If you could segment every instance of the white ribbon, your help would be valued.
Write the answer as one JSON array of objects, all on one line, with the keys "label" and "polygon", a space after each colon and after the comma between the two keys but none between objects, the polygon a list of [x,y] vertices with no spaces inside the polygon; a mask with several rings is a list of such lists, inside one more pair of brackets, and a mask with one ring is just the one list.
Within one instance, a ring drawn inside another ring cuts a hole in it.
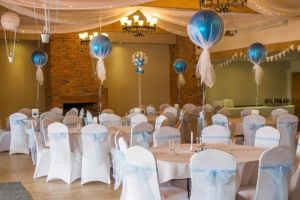
[{"label": "white ribbon", "polygon": [[38,81],[39,85],[43,85],[44,79],[43,73],[41,67],[37,67],[36,76],[36,80]]},{"label": "white ribbon", "polygon": [[208,49],[204,49],[201,54],[196,68],[196,76],[199,78],[201,75],[201,83],[205,83],[205,85],[211,88],[214,84],[215,80],[215,73],[212,66],[210,58],[210,53]]},{"label": "white ribbon", "polygon": [[102,58],[98,58],[97,65],[96,69],[98,77],[101,81],[102,84],[105,79],[106,81],[106,72],[104,63]]}]

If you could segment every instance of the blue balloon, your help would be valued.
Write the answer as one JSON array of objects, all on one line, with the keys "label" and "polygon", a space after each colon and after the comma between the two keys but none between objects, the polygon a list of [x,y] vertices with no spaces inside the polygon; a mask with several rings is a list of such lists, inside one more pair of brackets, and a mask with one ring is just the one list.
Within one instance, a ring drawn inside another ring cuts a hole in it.
[{"label": "blue balloon", "polygon": [[174,64],[174,68],[175,70],[178,74],[183,73],[186,71],[187,67],[187,62],[183,59],[177,59]]},{"label": "blue balloon", "polygon": [[111,53],[112,49],[112,44],[110,40],[107,36],[101,35],[94,37],[90,42],[90,51],[93,56],[94,57],[99,59],[99,58],[103,59]]},{"label": "blue balloon", "polygon": [[31,58],[32,62],[36,67],[40,67],[40,68],[44,66],[47,63],[48,57],[46,52],[39,50],[37,50],[33,52]]},{"label": "blue balloon", "polygon": [[222,19],[217,13],[210,10],[203,10],[198,12],[193,16],[189,22],[187,29],[187,30],[189,37],[192,41],[194,43],[204,49],[208,49],[220,40],[223,35],[224,31],[224,24]]},{"label": "blue balloon", "polygon": [[260,43],[254,43],[248,48],[247,55],[250,61],[254,64],[259,64],[263,61],[267,54],[267,53],[266,49],[264,45]]}]

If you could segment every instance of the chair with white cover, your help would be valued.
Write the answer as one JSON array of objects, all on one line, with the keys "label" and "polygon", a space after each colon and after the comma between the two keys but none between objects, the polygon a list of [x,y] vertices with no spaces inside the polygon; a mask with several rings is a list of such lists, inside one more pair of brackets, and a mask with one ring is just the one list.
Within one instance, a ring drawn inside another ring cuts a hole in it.
[{"label": "chair with white cover", "polygon": [[147,116],[154,116],[156,114],[156,110],[155,106],[151,105],[148,105],[146,108],[146,112]]},{"label": "chair with white cover", "polygon": [[173,200],[187,200],[188,196],[187,191],[182,189],[170,186],[159,186],[157,167],[156,160],[153,154],[149,151],[139,146],[135,146],[128,149],[125,154],[126,159],[127,163],[127,169],[125,175],[127,187],[126,196],[126,200]]},{"label": "chair with white cover", "polygon": [[110,174],[110,160],[109,149],[110,149],[108,141],[108,129],[102,125],[96,124],[91,124],[82,128],[82,147],[83,151],[82,158],[82,166],[81,185],[93,181],[100,181],[111,185]]},{"label": "chair with white cover", "polygon": [[84,113],[85,115],[84,108],[81,108],[79,114],[79,116],[82,120],[84,117]]},{"label": "chair with white cover", "polygon": [[53,123],[56,122],[61,122],[61,120],[57,118],[54,118],[48,117],[44,119],[41,122],[41,127],[40,131],[43,135],[44,143],[46,146],[49,146],[48,129],[48,126]]},{"label": "chair with white cover", "polygon": [[284,114],[280,116],[279,116],[277,120],[277,128],[279,131],[281,136],[280,137],[280,145],[283,145],[288,146],[295,150],[296,138],[297,131],[298,125],[299,120],[297,116],[290,114]]},{"label": "chair with white cover", "polygon": [[235,180],[236,180],[237,163],[234,156],[226,152],[218,150],[213,149],[209,149],[195,154],[191,158],[190,163],[190,167],[192,183],[192,187],[190,200],[195,200],[199,199],[204,200],[235,200],[236,186]]},{"label": "chair with white cover", "polygon": [[2,152],[9,151],[10,147],[11,139],[11,132],[7,130],[1,130],[0,133],[0,152]]},{"label": "chair with white cover", "polygon": [[101,112],[103,113],[110,114],[114,114],[114,111],[111,109],[107,109],[109,108],[105,109]]},{"label": "chair with white cover", "polygon": [[55,115],[62,116],[63,114],[63,110],[61,108],[57,107],[54,107],[50,109],[50,112],[57,114]]},{"label": "chair with white cover", "polygon": [[195,105],[191,103],[186,103],[188,104],[183,105],[182,110],[187,111],[192,111],[196,106]]},{"label": "chair with white cover", "polygon": [[255,134],[255,142],[254,146],[257,147],[265,148],[269,148],[280,145],[279,144],[280,138],[280,134],[278,130],[272,127],[268,126],[264,126],[264,127],[258,129]]},{"label": "chair with white cover", "polygon": [[29,154],[29,137],[25,129],[27,124],[26,123],[27,117],[25,114],[19,113],[14,113],[9,116],[10,127],[11,129],[11,137],[10,148],[9,155],[19,153]]},{"label": "chair with white cover", "polygon": [[271,116],[276,123],[277,120],[279,116],[280,118],[280,116],[285,114],[289,114],[289,113],[286,109],[280,108],[279,108],[272,110],[271,115]]},{"label": "chair with white cover", "polygon": [[99,120],[100,124],[101,124],[107,127],[118,126],[120,126],[122,124],[121,117],[115,114],[111,114],[101,113],[103,114],[99,115]]},{"label": "chair with white cover", "polygon": [[174,140],[176,143],[180,144],[181,142],[181,135],[179,130],[175,128],[166,126],[164,127],[162,127],[155,131],[154,131],[153,135],[153,139],[154,147],[160,147],[158,146],[168,145],[168,144],[170,140]]},{"label": "chair with white cover", "polygon": [[140,123],[144,122],[148,122],[148,120],[146,116],[142,114],[137,114],[135,115],[130,118],[130,123],[131,127],[133,127],[139,124]]},{"label": "chair with white cover", "polygon": [[86,118],[85,125],[88,125],[93,123],[93,117],[90,111],[88,109],[86,113]]},{"label": "chair with white cover", "polygon": [[218,113],[216,114],[221,114],[229,118],[231,115],[231,113],[229,109],[227,108],[222,108],[216,112]]},{"label": "chair with white cover", "polygon": [[53,112],[48,111],[43,113],[40,115],[40,121],[44,120],[46,118],[55,118],[59,116],[59,115]]},{"label": "chair with white cover", "polygon": [[296,158],[300,160],[300,136],[298,139],[296,150]]},{"label": "chair with white cover", "polygon": [[[300,163],[299,163],[297,168],[291,178],[291,182],[290,186],[289,197],[290,200],[299,200],[300,194]],[[299,154],[295,156],[298,156],[298,160],[299,158]],[[299,142],[298,143],[299,145]]]},{"label": "chair with white cover", "polygon": [[243,118],[247,116],[252,114],[252,109],[248,108],[244,108],[246,109],[243,109],[240,113],[241,118]]},{"label": "chair with white cover", "polygon": [[68,128],[67,126],[61,123],[56,122],[48,125],[48,134],[50,146],[50,151],[51,157],[50,166],[47,179],[47,182],[56,179],[60,179],[69,184],[81,177],[81,155],[72,152],[70,146]]},{"label": "chair with white cover", "polygon": [[161,126],[162,128],[163,123],[167,121],[167,117],[164,115],[160,115],[156,118],[155,123],[155,130],[158,130]]},{"label": "chair with white cover", "polygon": [[248,115],[243,118],[243,127],[244,141],[244,145],[247,145],[254,146],[255,136],[256,131],[260,128],[265,126],[265,119],[263,116],[257,115]]},{"label": "chair with white cover", "polygon": [[82,125],[83,124],[82,120],[79,116],[75,115],[67,115],[63,120],[63,124],[64,124],[69,128],[76,128],[78,124]]},{"label": "chair with white cover", "polygon": [[228,116],[226,116],[222,114],[216,114],[212,116],[212,121],[213,125],[219,125],[223,126],[227,128],[229,128],[229,121],[227,117]]},{"label": "chair with white cover", "polygon": [[77,108],[73,108],[69,110],[66,114],[66,116],[73,115],[78,116],[78,112],[79,112]]},{"label": "chair with white cover", "polygon": [[170,112],[166,112],[162,114],[167,118],[167,125],[172,127],[175,126],[176,122],[177,122],[177,118],[175,114]]},{"label": "chair with white cover", "polygon": [[34,138],[36,146],[36,150],[37,158],[35,170],[33,178],[38,178],[40,177],[47,176],[49,171],[51,155],[50,154],[50,148],[48,148],[44,145],[43,138],[43,137],[40,132],[34,132]]},{"label": "chair with white cover", "polygon": [[164,103],[159,106],[160,111],[164,111],[165,108],[170,107],[171,107],[171,105],[167,103]]},{"label": "chair with white cover", "polygon": [[147,122],[143,122],[137,125],[132,128],[131,133],[130,146],[140,146],[145,148],[148,149],[150,148],[152,140],[152,134],[154,129],[153,125]]},{"label": "chair with white cover", "polygon": [[256,186],[250,187],[252,186],[240,187],[237,196],[237,200],[250,200],[254,199],[259,200],[287,200],[288,196],[290,180],[291,175],[294,161],[294,153],[291,148],[284,146],[277,146],[263,152],[260,157],[259,165],[258,178]]},{"label": "chair with white cover", "polygon": [[219,125],[213,125],[205,127],[202,131],[202,142],[205,143],[210,143],[225,144],[229,144],[230,142],[230,130],[227,128],[223,126]]},{"label": "chair with white cover", "polygon": [[168,107],[164,109],[163,112],[164,113],[170,113],[174,114],[177,119],[177,112],[178,114],[177,108],[173,107]]},{"label": "chair with white cover", "polygon": [[21,113],[27,116],[27,117],[31,117],[32,115],[32,109],[28,108],[23,108],[19,110],[18,113]]}]

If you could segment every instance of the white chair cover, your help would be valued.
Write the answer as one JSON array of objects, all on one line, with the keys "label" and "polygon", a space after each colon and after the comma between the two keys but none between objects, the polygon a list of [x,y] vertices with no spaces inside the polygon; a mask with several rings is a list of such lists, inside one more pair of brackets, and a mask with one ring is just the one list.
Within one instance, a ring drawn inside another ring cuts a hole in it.
[{"label": "white chair cover", "polygon": [[90,111],[88,110],[87,109],[86,116],[86,124],[84,125],[88,125],[93,123],[93,117]]},{"label": "white chair cover", "polygon": [[164,109],[163,112],[164,113],[170,113],[174,114],[177,119],[177,112],[178,114],[177,108],[173,107],[168,107]]},{"label": "white chair cover", "polygon": [[244,145],[249,145],[254,146],[255,136],[256,131],[260,128],[264,126],[265,126],[265,118],[259,115],[246,115],[243,120],[243,127],[244,141]]},{"label": "white chair cover", "polygon": [[44,119],[41,122],[41,127],[40,131],[43,135],[44,140],[44,144],[47,146],[49,146],[48,130],[48,126],[51,124],[55,122],[62,122],[61,120],[57,118],[52,118],[48,117]]},{"label": "white chair cover", "polygon": [[29,137],[25,130],[27,123],[27,117],[25,114],[19,113],[14,113],[9,116],[10,127],[11,129],[11,137],[10,150],[9,154],[12,155],[10,154],[20,153],[29,154]]},{"label": "white chair cover", "polygon": [[150,148],[152,140],[153,126],[153,125],[147,122],[143,122],[133,127],[131,131],[131,135],[130,146],[140,146],[145,148],[148,149]]},{"label": "white chair cover", "polygon": [[229,121],[227,117],[225,115],[221,114],[216,114],[212,116],[212,121],[213,125],[219,125],[223,126],[227,128],[229,128]]},{"label": "white chair cover", "polygon": [[163,124],[166,119],[167,121],[167,117],[164,116],[164,115],[160,115],[156,118],[155,123],[155,130],[158,130]]},{"label": "white chair cover", "polygon": [[159,106],[160,111],[163,111],[165,108],[170,107],[171,107],[171,105],[167,103],[164,103]]},{"label": "white chair cover", "polygon": [[0,152],[2,152],[9,151],[10,147],[11,139],[11,135],[10,131],[2,130],[0,132]]},{"label": "white chair cover", "polygon": [[35,170],[33,178],[37,178],[45,176],[47,176],[49,171],[50,164],[50,160],[51,156],[50,153],[50,149],[44,146],[43,137],[40,132],[34,132],[34,138],[36,146],[36,150],[37,158]]},{"label": "white chair cover", "polygon": [[101,112],[103,113],[110,114],[114,114],[114,111],[111,109],[105,109]]},{"label": "white chair cover", "polygon": [[230,130],[227,128],[223,126],[219,125],[210,125],[212,126],[205,127],[202,132],[202,142],[205,143],[216,143],[229,144],[230,142]]},{"label": "white chair cover", "polygon": [[77,108],[73,108],[67,112],[66,115],[66,116],[73,115],[78,116],[78,109]]},{"label": "white chair cover", "polygon": [[218,113],[216,114],[221,114],[229,118],[231,115],[231,113],[229,109],[227,108],[222,108],[216,112]]},{"label": "white chair cover", "polygon": [[296,156],[300,161],[300,136],[298,139],[296,150]]},{"label": "white chair cover", "polygon": [[196,154],[191,157],[190,166],[191,175],[192,181],[192,187],[191,196],[190,200],[199,200],[197,199],[206,200],[234,200],[235,198],[236,187],[235,184],[237,164],[234,156],[228,153],[221,151],[213,149],[210,149],[203,151]]},{"label": "white chair cover", "polygon": [[252,109],[248,108],[244,108],[246,109],[243,109],[240,113],[241,118],[243,118],[247,116],[247,115],[251,115],[252,113]]},{"label": "white chair cover", "polygon": [[157,169],[156,162],[155,158],[151,152],[139,146],[135,146],[128,149],[125,154],[126,159],[127,163],[126,174],[125,173],[127,187],[126,196],[126,200],[188,200],[187,191],[177,188],[169,186],[164,188],[159,186]]},{"label": "white chair cover", "polygon": [[177,122],[177,118],[175,114],[174,113],[166,112],[162,114],[167,118],[167,122],[164,122],[168,124],[167,125],[172,127],[175,126],[176,122]]},{"label": "white chair cover", "polygon": [[72,128],[76,128],[79,123],[82,126],[83,123],[81,118],[79,116],[75,115],[67,115],[63,120],[63,125],[64,123],[67,127]]},{"label": "white chair cover", "polygon": [[79,114],[79,116],[82,120],[84,117],[84,110],[85,109],[81,108]]},{"label": "white chair cover", "polygon": [[133,127],[139,124],[140,123],[144,122],[148,122],[148,120],[146,116],[142,114],[137,114],[135,115],[130,118],[130,123],[131,127]]},{"label": "white chair cover", "polygon": [[63,114],[63,110],[62,109],[58,107],[53,107],[55,108],[51,108],[50,111],[50,112],[54,113],[59,116],[62,116]]},{"label": "white chair cover", "polygon": [[276,109],[275,109],[271,112],[271,116],[276,123],[277,120],[279,116],[280,118],[280,116],[285,114],[289,114],[287,110],[280,108]]},{"label": "white chair cover", "polygon": [[195,105],[191,103],[186,103],[188,104],[183,105],[182,110],[187,111],[192,111],[196,106]]},{"label": "white chair cover", "polygon": [[254,146],[257,147],[265,148],[269,148],[280,145],[279,144],[280,138],[280,134],[278,130],[274,128],[269,126],[265,126],[265,127],[260,128],[256,131],[255,136],[255,142]]},{"label": "white chair cover", "polygon": [[83,152],[82,157],[82,167],[81,184],[84,184],[88,182],[95,181],[100,181],[109,184],[111,183],[110,176],[110,159],[109,150],[110,148],[108,142],[108,132],[107,128],[101,125],[97,124],[91,124],[82,128],[82,148]]},{"label": "white chair cover", "polygon": [[238,200],[250,199],[265,200],[288,200],[289,185],[294,161],[294,154],[290,148],[285,146],[276,146],[262,153],[260,160],[259,166],[258,179],[256,187],[250,187],[240,188],[240,191],[238,193]]},{"label": "white chair cover", "polygon": [[107,127],[118,126],[122,125],[121,117],[115,114],[111,114],[101,113],[103,114],[99,115],[99,120],[100,124],[101,124]]},{"label": "white chair cover", "polygon": [[154,131],[153,135],[153,139],[154,147],[160,147],[158,146],[168,145],[168,144],[170,140],[174,140],[176,143],[180,144],[181,142],[181,135],[179,130],[175,128],[166,126],[164,127],[162,127],[155,131]]},{"label": "white chair cover", "polygon": [[146,108],[147,117],[148,116],[154,116],[156,113],[156,108],[152,105],[148,105]]},{"label": "white chair cover", "polygon": [[[291,179],[290,190],[289,199],[292,200],[299,200],[300,194],[300,162],[295,172],[292,176]],[[299,160],[299,157],[298,158]]]},{"label": "white chair cover", "polygon": [[28,108],[23,108],[19,110],[18,113],[21,113],[27,116],[27,117],[31,117],[32,115],[32,109]]},{"label": "white chair cover", "polygon": [[68,129],[68,127],[61,123],[56,122],[48,125],[48,134],[50,146],[51,159],[49,171],[48,175],[47,180],[48,181],[55,179],[60,179],[69,184],[81,177],[81,155],[72,152],[70,148]]},{"label": "white chair cover", "polygon": [[283,145],[291,147],[292,149],[296,149],[295,147],[296,141],[296,137],[298,125],[299,120],[297,116],[289,114],[284,114],[280,116],[279,116],[277,120],[277,128],[279,131],[281,136],[280,139],[280,145]]}]

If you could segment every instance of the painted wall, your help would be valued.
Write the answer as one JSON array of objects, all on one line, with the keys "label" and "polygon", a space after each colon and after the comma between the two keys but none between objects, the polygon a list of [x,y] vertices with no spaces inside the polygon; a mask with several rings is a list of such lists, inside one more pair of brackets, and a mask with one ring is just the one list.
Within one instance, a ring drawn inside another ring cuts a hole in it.
[{"label": "painted wall", "polygon": [[[17,111],[23,107],[27,107],[31,108],[36,107],[36,88],[37,86],[35,78],[35,74],[36,68],[32,65],[31,60],[31,55],[33,51],[37,48],[37,42],[31,41],[22,41],[16,43],[15,58],[12,64],[8,63],[6,52],[5,42],[2,40],[0,40],[0,61],[1,59],[0,69],[0,118],[4,118],[8,117],[12,113]],[[39,106],[42,111],[44,110],[45,106],[44,87],[40,87],[40,97]]]},{"label": "painted wall", "polygon": [[156,107],[165,102],[170,102],[170,94],[169,89],[170,85],[169,76],[170,78],[169,69],[169,45],[147,44],[114,44],[113,50],[110,56],[105,61],[107,72],[107,80],[105,81],[105,85],[108,89],[108,95],[109,107],[116,111],[118,114],[123,115],[132,108],[138,106],[138,74],[135,73],[135,68],[132,62],[132,54],[138,51],[142,51],[146,53],[148,57],[148,64],[144,67],[145,73],[141,75],[142,97],[142,105],[154,104]]},{"label": "painted wall", "polygon": [[[254,75],[252,71],[253,65],[248,62],[241,61],[239,62],[235,62],[227,67],[215,69],[216,75],[216,80],[215,84],[212,89],[207,89],[207,94],[206,98],[207,102],[211,103],[215,100],[221,100],[226,98],[233,99],[236,106],[247,105],[255,105],[256,101],[256,85],[254,81]],[[278,98],[287,97],[288,93],[287,76],[289,68],[289,62],[275,62],[273,63],[263,63],[262,65],[264,72],[263,80],[259,88],[259,103],[263,104],[265,98]]]}]

